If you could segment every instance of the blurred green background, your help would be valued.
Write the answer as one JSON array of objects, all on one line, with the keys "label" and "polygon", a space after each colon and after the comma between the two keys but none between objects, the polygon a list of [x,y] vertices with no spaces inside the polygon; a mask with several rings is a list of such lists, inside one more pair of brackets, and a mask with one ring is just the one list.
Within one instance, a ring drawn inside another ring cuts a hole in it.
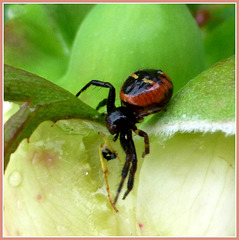
[{"label": "blurred green background", "polygon": [[[4,19],[5,23],[4,32],[4,57],[5,63],[31,72],[46,78],[54,82],[56,82],[66,74],[69,67],[72,50],[74,50],[73,45],[80,27],[89,13],[97,6],[93,4],[4,4]],[[187,7],[195,19],[199,26],[203,39],[205,58],[205,69],[211,66],[221,60],[235,54],[235,4],[188,4]]]}]

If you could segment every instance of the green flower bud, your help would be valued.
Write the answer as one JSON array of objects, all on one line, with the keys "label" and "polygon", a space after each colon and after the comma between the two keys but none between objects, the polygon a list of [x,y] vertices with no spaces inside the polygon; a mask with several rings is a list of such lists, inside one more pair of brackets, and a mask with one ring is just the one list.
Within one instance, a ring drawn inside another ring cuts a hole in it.
[{"label": "green flower bud", "polygon": [[[74,93],[88,82],[93,79],[111,82],[115,86],[118,91],[124,80],[132,73],[139,69],[149,68],[160,69],[167,73],[172,79],[174,83],[174,91],[176,92],[192,78],[203,70],[204,64],[204,51],[201,36],[198,27],[186,6],[182,5],[162,4],[110,4],[108,5],[98,5],[92,9],[81,26],[76,37],[67,74],[61,81],[63,87]],[[86,101],[89,105],[96,106],[99,100],[106,96],[106,91],[89,91],[80,98]],[[92,97],[92,93],[97,94],[97,98]]]}]

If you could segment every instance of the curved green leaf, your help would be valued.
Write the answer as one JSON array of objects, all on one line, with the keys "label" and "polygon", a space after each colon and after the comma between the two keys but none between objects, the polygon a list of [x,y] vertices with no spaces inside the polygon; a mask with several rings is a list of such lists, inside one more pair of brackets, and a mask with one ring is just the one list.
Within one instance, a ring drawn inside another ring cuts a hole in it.
[{"label": "curved green leaf", "polygon": [[145,124],[148,132],[152,134],[169,136],[177,132],[210,132],[221,131],[227,134],[235,134],[235,55],[216,64],[212,67],[198,75],[197,77],[192,80],[172,99],[167,107],[167,111],[156,114]]},{"label": "curved green leaf", "polygon": [[225,21],[210,32],[206,37],[204,41],[206,56],[206,64],[208,67],[223,59],[227,58],[234,54],[235,54],[235,16],[230,16],[232,17]]},{"label": "curved green leaf", "polygon": [[13,67],[6,65],[4,73],[5,80],[4,85],[4,101],[22,102],[26,102],[21,106],[20,110],[13,115],[5,124],[4,133],[4,152],[5,168],[9,160],[10,155],[14,152],[21,141],[25,138],[29,138],[32,133],[41,122],[48,120],[55,122],[58,120],[63,119],[79,118],[94,121],[103,122],[102,118],[97,111],[91,108],[67,91],[48,81],[35,75]]}]

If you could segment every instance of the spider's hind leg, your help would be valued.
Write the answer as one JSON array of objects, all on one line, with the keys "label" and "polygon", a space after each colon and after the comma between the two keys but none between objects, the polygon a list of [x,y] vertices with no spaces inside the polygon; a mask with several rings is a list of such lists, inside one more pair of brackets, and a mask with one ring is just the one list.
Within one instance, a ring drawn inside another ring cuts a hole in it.
[{"label": "spider's hind leg", "polygon": [[135,149],[135,146],[132,137],[132,132],[130,131],[125,134],[121,134],[120,137],[120,139],[121,145],[124,150],[126,154],[126,159],[121,175],[121,179],[117,192],[116,196],[114,200],[114,204],[116,204],[117,201],[122,188],[124,183],[127,176],[128,174],[129,176],[127,186],[127,190],[124,195],[123,198],[124,200],[133,188],[134,182],[135,173],[137,169],[137,157]]},{"label": "spider's hind leg", "polygon": [[145,150],[142,155],[143,159],[147,153],[148,155],[150,151],[149,138],[147,133],[139,129],[138,130],[135,126],[135,129],[132,130],[138,135],[144,138],[145,146]]}]

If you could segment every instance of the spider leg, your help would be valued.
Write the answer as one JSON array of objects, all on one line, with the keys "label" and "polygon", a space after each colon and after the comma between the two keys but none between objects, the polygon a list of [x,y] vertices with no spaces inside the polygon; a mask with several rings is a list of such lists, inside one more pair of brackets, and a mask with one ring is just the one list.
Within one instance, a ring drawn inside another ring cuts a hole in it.
[{"label": "spider leg", "polygon": [[138,135],[142,137],[144,137],[145,147],[145,151],[142,155],[143,158],[147,153],[148,155],[150,151],[149,138],[147,133],[139,129],[136,128],[132,130]]},{"label": "spider leg", "polygon": [[100,102],[99,103],[96,108],[96,110],[98,110],[103,107],[107,105],[108,101],[108,99],[106,98],[104,99]]},{"label": "spider leg", "polygon": [[[111,84],[107,82],[103,82],[98,80],[92,80],[84,86],[76,95],[76,97],[77,97],[90,86],[92,85],[107,88],[109,88],[109,93],[107,101],[107,112],[110,112],[115,109],[115,89]],[[103,104],[105,100],[99,103],[102,104]],[[97,107],[101,107],[101,105],[100,106],[98,105]]]},{"label": "spider leg", "polygon": [[125,134],[120,134],[120,139],[121,145],[124,150],[126,154],[126,159],[122,172],[121,177],[121,181],[117,190],[117,192],[116,196],[114,200],[114,204],[116,204],[117,201],[122,188],[125,180],[128,174],[131,162],[132,162],[132,166],[130,170],[130,176],[128,182],[128,187],[126,192],[124,195],[123,200],[128,195],[131,190],[132,190],[134,181],[134,177],[137,167],[137,158],[134,143],[132,137],[132,133],[133,132],[129,131]]},{"label": "spider leg", "polygon": [[134,151],[131,152],[132,163],[132,167],[131,165],[128,181],[127,186],[127,190],[124,194],[123,199],[124,200],[130,192],[132,190],[134,182],[135,173],[137,169],[137,156],[135,150],[134,145],[132,138],[132,134],[131,136],[131,140],[133,144],[132,149],[133,150],[134,148]]},{"label": "spider leg", "polygon": [[119,133],[116,133],[114,137],[113,138],[114,143],[117,139],[118,139]]}]

